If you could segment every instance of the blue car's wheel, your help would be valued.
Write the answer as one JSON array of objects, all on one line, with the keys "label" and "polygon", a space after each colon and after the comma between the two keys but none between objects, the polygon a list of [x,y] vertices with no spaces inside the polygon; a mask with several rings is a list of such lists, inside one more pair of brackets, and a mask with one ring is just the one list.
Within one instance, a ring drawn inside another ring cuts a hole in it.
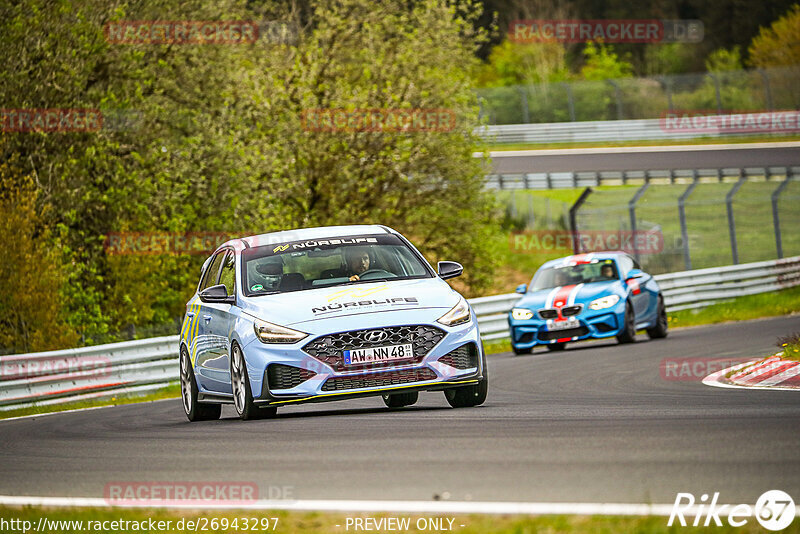
[{"label": "blue car's wheel", "polygon": [[635,324],[635,315],[633,307],[630,302],[627,302],[624,320],[624,329],[616,336],[619,343],[622,344],[631,343],[635,342],[636,331]]},{"label": "blue car's wheel", "polygon": [[221,404],[215,404],[199,403],[197,399],[198,397],[198,390],[188,352],[185,346],[181,346],[180,353],[180,371],[181,393],[182,401],[185,413],[188,419],[193,422],[197,421],[212,420],[219,419],[221,412]]},{"label": "blue car's wheel", "polygon": [[515,346],[512,343],[512,350],[515,355],[522,355],[529,354],[531,353],[533,349],[531,348],[519,348]]},{"label": "blue car's wheel", "polygon": [[646,329],[649,339],[654,339],[665,338],[667,335],[668,325],[668,321],[663,298],[660,294],[659,297],[656,324],[651,328]]},{"label": "blue car's wheel", "polygon": [[233,343],[231,351],[231,361],[230,368],[232,390],[234,398],[234,404],[239,417],[244,420],[261,419],[274,416],[277,410],[277,407],[259,407],[254,403],[249,380],[246,370],[244,356],[242,351],[238,344]]}]

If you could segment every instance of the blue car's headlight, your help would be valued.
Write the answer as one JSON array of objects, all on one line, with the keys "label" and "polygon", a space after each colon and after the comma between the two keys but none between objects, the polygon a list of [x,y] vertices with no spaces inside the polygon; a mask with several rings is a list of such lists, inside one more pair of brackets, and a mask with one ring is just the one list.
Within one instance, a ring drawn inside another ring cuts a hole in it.
[{"label": "blue car's headlight", "polygon": [[468,304],[464,298],[461,296],[457,304],[445,314],[436,321],[447,326],[456,326],[462,324],[468,323],[471,319],[470,309]]},{"label": "blue car's headlight", "polygon": [[294,343],[306,338],[308,334],[261,320],[257,319],[254,322],[255,335],[264,343]]},{"label": "blue car's headlight", "polygon": [[512,318],[515,320],[527,320],[533,318],[533,313],[531,310],[523,308],[513,308],[511,312]]},{"label": "blue car's headlight", "polygon": [[593,310],[599,310],[608,308],[613,306],[619,301],[620,297],[617,295],[609,295],[594,300],[589,304],[589,308]]}]

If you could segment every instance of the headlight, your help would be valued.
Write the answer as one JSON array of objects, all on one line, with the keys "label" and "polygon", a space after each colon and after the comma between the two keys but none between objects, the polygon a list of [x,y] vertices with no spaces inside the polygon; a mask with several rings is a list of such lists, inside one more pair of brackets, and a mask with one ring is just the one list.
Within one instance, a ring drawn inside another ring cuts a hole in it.
[{"label": "headlight", "polygon": [[513,319],[518,320],[527,320],[533,318],[533,313],[531,310],[522,308],[513,308],[511,312]]},{"label": "headlight", "polygon": [[254,322],[254,328],[256,336],[264,343],[294,343],[303,339],[308,336],[308,334],[277,325],[264,321],[256,319]]},{"label": "headlight", "polygon": [[595,300],[590,303],[589,308],[593,310],[599,310],[608,308],[615,305],[619,301],[620,297],[617,295],[608,295]]},{"label": "headlight", "polygon": [[456,305],[444,315],[438,319],[438,322],[447,326],[456,326],[462,324],[468,323],[471,319],[470,309],[468,304],[464,298],[460,296],[460,299]]}]

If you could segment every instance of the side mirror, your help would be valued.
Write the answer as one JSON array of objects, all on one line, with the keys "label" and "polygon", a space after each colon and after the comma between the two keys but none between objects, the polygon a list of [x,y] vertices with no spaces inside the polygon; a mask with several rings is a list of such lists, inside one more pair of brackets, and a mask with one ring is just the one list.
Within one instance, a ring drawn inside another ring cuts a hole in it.
[{"label": "side mirror", "polygon": [[440,261],[437,266],[438,272],[439,277],[445,280],[459,276],[463,273],[463,266],[457,262],[447,261]]},{"label": "side mirror", "polygon": [[517,287],[515,291],[515,292],[521,294],[525,294],[527,291],[527,286],[526,284],[522,284],[518,286]]},{"label": "side mirror", "polygon": [[226,286],[220,283],[219,285],[211,286],[200,292],[199,297],[202,302],[211,303],[224,303],[235,304],[235,295],[228,296]]},{"label": "side mirror", "polygon": [[645,277],[645,273],[639,269],[631,269],[628,273],[625,280],[640,279]]}]

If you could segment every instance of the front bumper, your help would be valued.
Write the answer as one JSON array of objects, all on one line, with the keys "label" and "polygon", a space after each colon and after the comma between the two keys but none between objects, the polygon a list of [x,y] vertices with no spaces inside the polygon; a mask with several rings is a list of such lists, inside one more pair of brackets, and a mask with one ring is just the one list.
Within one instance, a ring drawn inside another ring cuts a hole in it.
[{"label": "front bumper", "polygon": [[525,350],[540,345],[577,341],[592,338],[602,339],[617,336],[624,328],[625,300],[609,309],[598,310],[584,309],[574,317],[577,321],[577,326],[564,330],[548,330],[546,321],[540,318],[534,309],[534,316],[527,320],[514,320],[509,312],[508,318],[511,340],[514,347]]},{"label": "front bumper", "polygon": [[398,362],[391,365],[365,366],[355,369],[349,369],[326,358],[313,356],[303,349],[329,334],[309,337],[293,345],[278,345],[253,342],[243,348],[255,404],[264,405],[279,405],[326,401],[412,391],[445,389],[476,384],[484,375],[485,359],[473,311],[473,320],[463,326],[447,327],[437,323],[376,324],[362,330],[419,326],[437,328],[445,334],[428,352],[413,361]]}]

